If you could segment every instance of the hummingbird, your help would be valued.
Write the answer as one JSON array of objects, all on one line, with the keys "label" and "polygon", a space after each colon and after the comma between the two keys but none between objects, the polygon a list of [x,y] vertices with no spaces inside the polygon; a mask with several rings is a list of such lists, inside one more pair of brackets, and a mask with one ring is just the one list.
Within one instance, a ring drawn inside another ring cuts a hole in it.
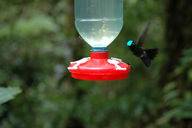
[{"label": "hummingbird", "polygon": [[157,48],[149,49],[144,49],[142,48],[143,44],[144,43],[148,33],[149,28],[151,23],[148,23],[141,34],[136,42],[132,41],[134,40],[129,40],[127,43],[127,45],[131,51],[135,56],[140,58],[145,65],[146,67],[150,67],[151,65],[151,61],[156,57],[158,53],[158,49]]}]

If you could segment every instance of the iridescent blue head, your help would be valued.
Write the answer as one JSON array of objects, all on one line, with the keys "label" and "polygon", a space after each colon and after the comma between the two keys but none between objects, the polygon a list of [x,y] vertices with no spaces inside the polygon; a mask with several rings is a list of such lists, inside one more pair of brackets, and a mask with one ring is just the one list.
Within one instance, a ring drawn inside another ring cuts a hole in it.
[{"label": "iridescent blue head", "polygon": [[127,46],[130,46],[128,47],[132,46],[133,42],[133,40],[129,40],[127,43]]}]

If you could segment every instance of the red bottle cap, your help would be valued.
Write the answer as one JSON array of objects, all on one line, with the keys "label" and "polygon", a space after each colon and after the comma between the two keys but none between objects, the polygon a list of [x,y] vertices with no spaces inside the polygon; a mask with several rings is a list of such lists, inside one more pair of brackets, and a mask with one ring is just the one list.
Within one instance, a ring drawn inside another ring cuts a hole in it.
[{"label": "red bottle cap", "polygon": [[108,56],[108,52],[91,52],[90,55],[92,57],[84,58],[83,59],[73,62],[71,62],[70,67],[69,65],[68,69],[71,73],[72,77],[76,79],[94,81],[107,81],[123,79],[128,77],[128,73],[130,72],[130,66],[127,64],[122,62],[120,59],[114,58],[109,59]]}]

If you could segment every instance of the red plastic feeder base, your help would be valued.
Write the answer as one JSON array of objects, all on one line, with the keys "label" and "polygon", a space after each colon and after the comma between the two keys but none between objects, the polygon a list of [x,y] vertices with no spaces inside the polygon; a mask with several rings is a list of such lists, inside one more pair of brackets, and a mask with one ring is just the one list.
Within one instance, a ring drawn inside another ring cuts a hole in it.
[{"label": "red plastic feeder base", "polygon": [[76,79],[94,81],[105,81],[118,80],[123,79],[128,77],[128,73],[130,72],[130,66],[127,64],[122,62],[120,59],[114,58],[109,59],[108,56],[108,52],[91,52],[90,55],[91,57],[81,59],[81,60],[73,62],[71,62],[71,64],[68,68],[68,69],[71,73],[72,77]]}]

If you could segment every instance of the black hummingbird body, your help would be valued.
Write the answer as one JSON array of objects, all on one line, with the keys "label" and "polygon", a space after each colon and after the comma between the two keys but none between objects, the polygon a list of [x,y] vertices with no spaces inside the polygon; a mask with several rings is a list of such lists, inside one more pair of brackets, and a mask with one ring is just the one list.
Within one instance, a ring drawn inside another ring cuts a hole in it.
[{"label": "black hummingbird body", "polygon": [[127,42],[127,45],[135,56],[139,57],[148,68],[151,64],[151,61],[155,58],[158,52],[158,49],[157,48],[153,49],[143,49],[142,46],[144,42],[147,35],[148,30],[150,25],[150,22],[145,28],[141,35],[136,43],[135,42],[131,40]]},{"label": "black hummingbird body", "polygon": [[133,44],[129,45],[128,46],[134,55],[140,58],[147,67],[149,67],[151,65],[151,61],[154,59],[158,52],[158,49],[146,49],[148,50],[143,49],[137,44],[131,41],[132,43]]},{"label": "black hummingbird body", "polygon": [[136,44],[134,43],[130,46],[129,47],[130,49],[135,56],[140,57],[145,55],[145,52],[141,49],[143,48],[141,48]]}]

